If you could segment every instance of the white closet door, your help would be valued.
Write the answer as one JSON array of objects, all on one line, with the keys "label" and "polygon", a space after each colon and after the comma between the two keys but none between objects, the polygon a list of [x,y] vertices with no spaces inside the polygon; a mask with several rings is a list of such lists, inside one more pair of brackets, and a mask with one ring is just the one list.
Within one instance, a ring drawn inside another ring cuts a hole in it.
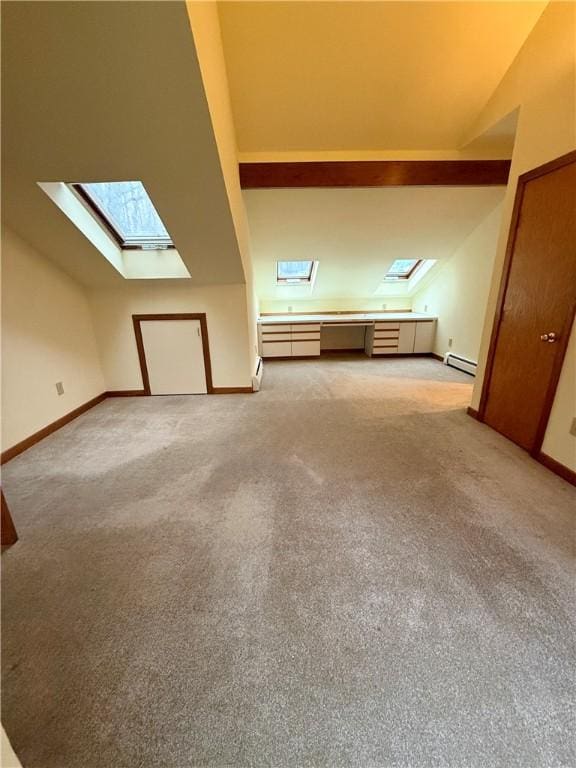
[{"label": "white closet door", "polygon": [[147,320],[141,322],[141,330],[150,385],[151,395],[189,394],[207,394],[202,340],[199,320]]}]

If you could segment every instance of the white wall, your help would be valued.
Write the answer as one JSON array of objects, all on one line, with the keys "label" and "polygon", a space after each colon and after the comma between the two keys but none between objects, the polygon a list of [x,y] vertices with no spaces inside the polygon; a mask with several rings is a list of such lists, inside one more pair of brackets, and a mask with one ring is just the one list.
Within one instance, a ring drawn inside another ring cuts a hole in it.
[{"label": "white wall", "polygon": [[437,315],[438,319],[434,351],[443,356],[449,349],[449,338],[453,340],[451,351],[468,358],[477,361],[479,352],[501,220],[502,208],[501,203],[482,221],[448,260],[440,263],[413,298],[412,310]]},{"label": "white wall", "polygon": [[[484,372],[503,265],[518,176],[525,172],[571,151],[576,148],[576,98],[576,67],[574,41],[576,37],[576,4],[560,2],[549,4],[514,62],[480,116],[471,133],[471,139],[520,105],[520,110],[509,181],[503,207],[503,217],[488,304],[487,317],[483,331],[478,374],[473,392],[472,407],[477,408],[480,400]],[[545,438],[546,454],[576,471],[576,438],[568,434],[575,411],[574,398],[564,397],[564,390],[559,388],[554,405],[554,418],[550,420]],[[574,353],[573,345],[568,351],[562,375],[563,382],[569,379]]]},{"label": "white wall", "polygon": [[[85,293],[75,281],[9,230],[4,229],[2,240],[2,449],[7,449],[98,395],[105,390],[89,307]],[[55,385],[59,381],[63,382],[65,394],[58,396]]]},{"label": "white wall", "polygon": [[132,321],[132,314],[177,313],[206,313],[211,357],[213,382],[215,387],[251,386],[251,361],[247,354],[248,334],[245,285],[192,286],[167,282],[153,285],[147,282],[131,284],[114,289],[93,290],[89,296],[107,390],[127,390],[139,389],[143,387]]}]

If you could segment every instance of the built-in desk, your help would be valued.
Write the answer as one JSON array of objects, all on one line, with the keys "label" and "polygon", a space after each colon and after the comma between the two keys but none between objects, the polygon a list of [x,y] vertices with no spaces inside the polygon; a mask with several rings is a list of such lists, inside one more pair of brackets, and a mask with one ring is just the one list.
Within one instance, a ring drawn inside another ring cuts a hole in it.
[{"label": "built-in desk", "polygon": [[432,353],[436,324],[436,317],[422,314],[409,312],[409,313],[322,314],[314,315],[300,315],[296,314],[263,316],[258,319],[259,352],[263,358],[284,357],[316,357],[320,355],[321,347],[321,334],[323,328],[343,326],[362,326],[366,328],[364,349],[368,356],[383,355]]}]

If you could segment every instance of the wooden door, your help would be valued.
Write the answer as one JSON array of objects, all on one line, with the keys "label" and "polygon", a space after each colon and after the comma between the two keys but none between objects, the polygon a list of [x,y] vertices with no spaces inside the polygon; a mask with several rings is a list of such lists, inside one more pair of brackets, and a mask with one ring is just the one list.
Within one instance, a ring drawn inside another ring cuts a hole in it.
[{"label": "wooden door", "polygon": [[202,342],[201,329],[199,320],[149,320],[142,323],[142,337],[149,382],[150,395],[185,394],[205,394],[207,390]]},{"label": "wooden door", "polygon": [[18,536],[6,501],[2,490],[0,488],[1,506],[0,537],[2,546],[8,546],[13,544],[18,540]]},{"label": "wooden door", "polygon": [[480,418],[499,432],[534,454],[540,449],[554,396],[573,320],[576,303],[576,151],[520,177],[511,228],[503,279],[480,407]]}]

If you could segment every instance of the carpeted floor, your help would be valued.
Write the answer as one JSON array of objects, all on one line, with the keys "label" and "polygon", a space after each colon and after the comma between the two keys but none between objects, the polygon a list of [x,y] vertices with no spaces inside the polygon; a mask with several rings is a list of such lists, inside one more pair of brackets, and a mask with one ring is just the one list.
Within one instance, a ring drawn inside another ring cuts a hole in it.
[{"label": "carpeted floor", "polygon": [[376,360],[337,358],[265,365],[264,390],[255,395],[118,399],[106,401],[4,467],[3,484],[22,540],[3,554],[3,723],[25,768],[181,768],[196,766],[360,766],[548,767],[576,765],[573,736],[574,655],[574,547],[576,491],[496,433],[465,415],[472,380],[429,359]]}]

